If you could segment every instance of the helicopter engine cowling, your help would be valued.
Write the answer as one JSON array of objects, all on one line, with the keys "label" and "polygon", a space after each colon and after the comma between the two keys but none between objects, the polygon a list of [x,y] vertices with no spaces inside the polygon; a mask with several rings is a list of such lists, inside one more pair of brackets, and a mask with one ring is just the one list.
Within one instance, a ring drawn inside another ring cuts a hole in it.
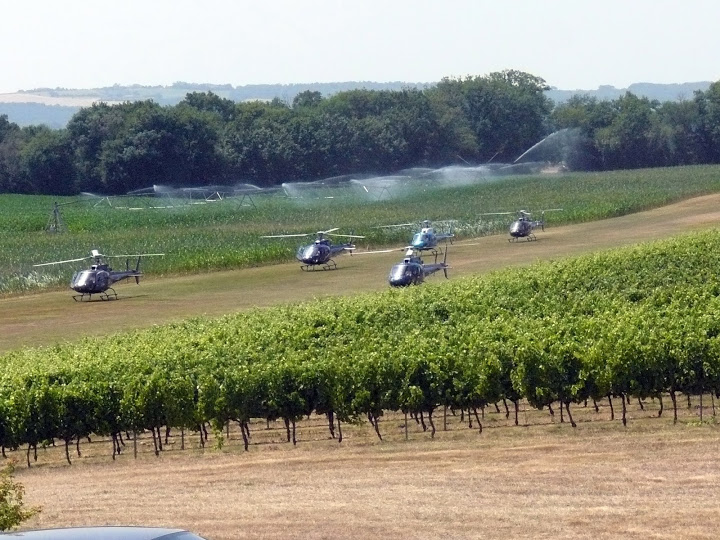
[{"label": "helicopter engine cowling", "polygon": [[97,291],[101,292],[107,289],[110,285],[110,276],[108,272],[102,270],[97,272],[95,282],[95,287]]}]

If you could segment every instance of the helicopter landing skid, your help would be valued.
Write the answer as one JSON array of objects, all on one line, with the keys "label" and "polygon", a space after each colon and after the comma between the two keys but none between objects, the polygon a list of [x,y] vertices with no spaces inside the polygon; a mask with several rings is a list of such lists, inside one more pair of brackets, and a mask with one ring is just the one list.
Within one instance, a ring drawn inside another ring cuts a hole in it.
[{"label": "helicopter landing skid", "polygon": [[331,259],[321,265],[310,265],[306,264],[301,266],[301,270],[306,271],[329,270],[333,270],[337,269],[336,263]]},{"label": "helicopter landing skid", "polygon": [[[116,291],[112,288],[108,288],[107,290],[100,293],[96,293],[102,301],[117,300],[118,298]],[[92,301],[92,297],[93,293],[83,293],[79,295],[74,295],[73,298],[76,302],[82,302],[86,301],[88,302]]]},{"label": "helicopter landing skid", "polygon": [[518,242],[523,238],[529,242],[538,240],[534,234],[530,234],[530,235],[523,237],[512,237],[508,239],[508,243],[509,242],[513,243]]}]

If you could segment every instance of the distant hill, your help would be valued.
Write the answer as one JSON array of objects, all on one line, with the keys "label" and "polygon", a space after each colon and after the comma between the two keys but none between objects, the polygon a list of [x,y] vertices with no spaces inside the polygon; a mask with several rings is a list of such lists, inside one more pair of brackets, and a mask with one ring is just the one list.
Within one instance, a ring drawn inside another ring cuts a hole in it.
[{"label": "distant hill", "polygon": [[[151,99],[162,105],[176,105],[190,92],[212,92],[222,97],[238,102],[253,100],[271,100],[275,98],[291,103],[297,94],[307,90],[318,91],[325,97],[339,92],[363,88],[370,90],[400,90],[406,88],[424,89],[432,86],[436,83],[425,83],[356,81],[352,82],[247,85],[234,87],[229,84],[202,84],[177,82],[170,86],[115,85],[110,87],[90,89],[41,88],[29,90],[22,90],[12,94],[0,94],[0,115],[6,114],[9,120],[23,126],[45,124],[54,128],[64,127],[74,114],[82,107],[86,107],[95,102],[113,103]],[[662,101],[672,101],[692,98],[695,91],[706,91],[712,83],[708,81],[675,84],[635,83],[624,89],[604,85],[595,90],[564,90],[553,88],[546,93],[555,103],[560,103],[577,94],[592,96],[601,99],[616,99],[629,91],[636,95]]]},{"label": "distant hill", "polygon": [[608,85],[603,85],[595,90],[562,90],[553,88],[545,93],[557,103],[561,103],[578,94],[592,96],[598,99],[609,100],[616,99],[629,92],[641,97],[662,102],[692,99],[695,91],[706,91],[712,82],[706,81],[702,82],[695,82],[675,84],[635,83],[626,88],[618,88]]},{"label": "distant hill", "polygon": [[7,115],[9,121],[13,122],[21,126],[38,125],[43,124],[55,129],[64,128],[75,113],[81,110],[79,106],[46,105],[39,103],[12,103],[0,102],[0,115]]}]

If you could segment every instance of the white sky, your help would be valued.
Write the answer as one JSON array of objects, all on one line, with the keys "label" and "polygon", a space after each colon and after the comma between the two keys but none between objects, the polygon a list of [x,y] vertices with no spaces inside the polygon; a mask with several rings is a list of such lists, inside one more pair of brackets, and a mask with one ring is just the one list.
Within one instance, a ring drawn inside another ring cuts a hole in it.
[{"label": "white sky", "polygon": [[720,0],[221,0],[9,0],[2,5],[0,28],[0,94],[40,87],[91,88],[116,84],[169,85],[177,81],[234,85],[352,81],[436,82],[445,76],[483,75],[508,68],[526,71],[563,90],[594,89],[603,83],[622,88],[636,82],[673,83],[720,80]]}]

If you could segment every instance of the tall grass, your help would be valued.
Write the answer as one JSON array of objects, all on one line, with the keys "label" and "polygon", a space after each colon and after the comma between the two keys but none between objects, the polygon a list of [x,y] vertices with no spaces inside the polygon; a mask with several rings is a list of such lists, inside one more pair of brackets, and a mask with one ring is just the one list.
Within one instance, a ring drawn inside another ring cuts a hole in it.
[{"label": "tall grass", "polygon": [[[376,229],[382,225],[430,220],[455,219],[454,231],[459,237],[503,232],[512,218],[480,216],[486,212],[514,211],[521,208],[533,211],[559,207],[565,210],[548,216],[549,224],[587,221],[622,215],[662,205],[688,197],[720,191],[720,166],[699,166],[597,173],[508,177],[482,184],[450,188],[421,187],[390,200],[375,200],[350,189],[335,188],[327,193],[310,193],[302,200],[270,195],[253,197],[254,206],[241,206],[238,198],[192,205],[166,199],[125,199],[105,200],[11,195],[0,195],[0,294],[13,294],[63,285],[82,263],[33,268],[32,264],[86,256],[95,248],[108,255],[165,252],[165,257],[146,260],[142,268],[155,274],[189,273],[270,264],[290,259],[303,239],[269,240],[259,238],[265,234],[312,232],[337,227],[340,233],[353,232],[367,237],[359,242],[360,248],[407,244],[412,233],[411,229]],[[60,207],[65,232],[45,232],[55,201],[61,203],[81,201]],[[133,210],[117,206],[143,209]]]}]

